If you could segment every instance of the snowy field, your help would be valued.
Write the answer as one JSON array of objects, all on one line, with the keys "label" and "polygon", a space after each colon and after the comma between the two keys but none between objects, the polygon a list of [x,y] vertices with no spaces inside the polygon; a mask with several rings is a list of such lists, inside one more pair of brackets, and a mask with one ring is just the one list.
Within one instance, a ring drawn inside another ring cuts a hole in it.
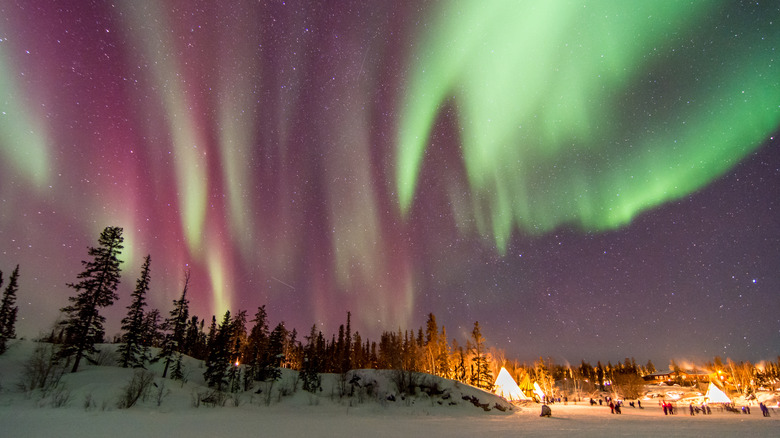
[{"label": "snowy field", "polygon": [[551,418],[540,418],[535,407],[519,410],[507,415],[475,414],[461,415],[410,409],[355,409],[331,406],[318,406],[294,409],[287,406],[250,406],[210,408],[176,412],[159,412],[146,409],[113,410],[92,412],[71,408],[31,408],[4,406],[0,409],[0,423],[3,437],[161,437],[165,436],[206,437],[220,436],[327,437],[467,437],[487,436],[494,437],[540,436],[551,437],[608,437],[617,436],[650,437],[668,436],[683,437],[724,436],[780,437],[780,416],[765,418],[755,412],[750,415],[726,413],[691,417],[687,415],[664,416],[660,408],[639,410],[627,408],[622,415],[611,415],[607,407],[571,406],[553,406]]},{"label": "snowy field", "polygon": [[[0,437],[189,437],[238,436],[283,437],[475,437],[479,436],[502,437],[533,436],[558,437],[590,437],[729,436],[780,437],[780,414],[773,408],[771,418],[763,417],[754,405],[751,415],[737,414],[716,409],[713,414],[692,416],[681,405],[677,415],[667,417],[652,399],[644,402],[645,410],[624,406],[622,415],[612,414],[607,406],[572,405],[552,404],[552,418],[540,418],[540,406],[532,403],[503,412],[493,407],[488,413],[462,398],[477,397],[482,404],[507,406],[501,399],[466,385],[444,380],[438,385],[444,395],[420,394],[414,397],[397,397],[395,401],[386,400],[392,392],[389,372],[361,370],[364,382],[372,379],[376,386],[371,396],[342,398],[337,395],[337,375],[326,375],[323,381],[323,391],[314,395],[301,390],[289,391],[295,373],[290,373],[269,392],[250,391],[228,399],[223,406],[209,407],[197,402],[199,396],[207,392],[202,380],[200,364],[194,360],[187,363],[190,378],[186,384],[155,378],[147,398],[129,409],[118,409],[117,404],[134,371],[111,366],[86,366],[77,373],[63,375],[60,391],[52,391],[45,395],[38,391],[24,392],[17,387],[34,346],[33,342],[19,342],[0,358]],[[67,400],[54,408],[58,396]],[[158,407],[156,394],[164,394]]]}]

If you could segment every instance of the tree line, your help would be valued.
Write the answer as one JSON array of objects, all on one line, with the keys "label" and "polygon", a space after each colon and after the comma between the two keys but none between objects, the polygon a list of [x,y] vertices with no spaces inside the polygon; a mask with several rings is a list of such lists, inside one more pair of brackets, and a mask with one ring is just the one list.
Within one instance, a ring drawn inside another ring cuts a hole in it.
[{"label": "tree line", "polygon": [[[348,370],[370,368],[426,373],[464,382],[487,390],[492,389],[494,377],[504,365],[518,382],[526,379],[538,383],[546,394],[564,393],[575,394],[596,390],[603,391],[621,387],[626,393],[641,386],[641,376],[653,373],[657,370],[651,361],[639,366],[632,357],[623,362],[591,365],[583,360],[579,366],[555,364],[553,360],[540,358],[531,365],[506,360],[503,351],[488,346],[477,321],[463,346],[455,339],[449,340],[444,326],[440,327],[433,312],[428,314],[425,326],[415,330],[384,331],[377,342],[364,337],[351,326],[351,313],[347,311],[345,323],[328,339],[315,325],[302,337],[295,329],[289,330],[282,321],[271,329],[265,305],[261,305],[250,316],[247,310],[228,311],[219,319],[213,315],[206,329],[206,320],[189,314],[190,272],[185,272],[182,292],[165,317],[158,309],[146,309],[151,280],[151,257],[146,255],[125,315],[121,322],[121,334],[116,340],[119,366],[144,369],[150,363],[162,362],[162,377],[183,381],[192,370],[185,370],[184,356],[205,361],[204,377],[208,385],[218,390],[243,391],[251,389],[256,382],[273,382],[280,377],[282,368],[297,370],[304,389],[313,392],[319,389],[320,373],[346,374]],[[77,373],[82,359],[95,363],[98,351],[96,345],[105,341],[104,319],[99,310],[114,304],[120,279],[120,257],[123,246],[122,227],[106,227],[100,234],[97,247],[90,247],[77,282],[67,284],[76,293],[68,299],[70,304],[61,309],[64,316],[45,340],[58,345],[56,357]],[[723,369],[740,381],[740,391],[754,391],[762,382],[780,379],[780,356],[776,364],[771,362],[762,370],[747,362],[737,364],[730,360],[724,364],[718,357],[707,369]],[[15,337],[14,327],[18,309],[15,304],[19,272],[18,265],[12,274],[0,305],[0,355],[6,348],[7,340]]]}]

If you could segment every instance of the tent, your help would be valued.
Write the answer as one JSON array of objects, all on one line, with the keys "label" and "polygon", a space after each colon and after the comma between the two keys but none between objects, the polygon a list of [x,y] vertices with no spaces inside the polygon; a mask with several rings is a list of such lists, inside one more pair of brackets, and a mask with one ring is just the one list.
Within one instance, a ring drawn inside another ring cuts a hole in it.
[{"label": "tent", "polygon": [[530,399],[532,396],[534,392],[534,388],[530,381],[529,375],[526,373],[523,378],[519,384],[519,386],[522,392]]},{"label": "tent", "polygon": [[705,396],[709,401],[711,403],[731,403],[731,401],[725,393],[718,388],[711,382],[710,382],[708,390]]},{"label": "tent", "polygon": [[537,382],[534,382],[534,392],[537,396],[539,399],[539,401],[544,402],[545,400],[545,395],[541,388],[540,387]]},{"label": "tent", "polygon": [[495,382],[494,387],[495,394],[500,396],[511,402],[516,401],[529,400],[521,390],[509,373],[504,367],[502,367]]}]

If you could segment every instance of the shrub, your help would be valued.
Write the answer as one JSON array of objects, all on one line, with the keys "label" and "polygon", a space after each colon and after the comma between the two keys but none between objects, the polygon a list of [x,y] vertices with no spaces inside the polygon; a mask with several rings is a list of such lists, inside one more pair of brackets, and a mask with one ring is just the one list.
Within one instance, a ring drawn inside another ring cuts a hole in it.
[{"label": "shrub", "polygon": [[123,391],[117,403],[117,407],[121,409],[126,409],[135,405],[139,399],[146,397],[151,386],[154,380],[154,373],[144,370],[135,371],[131,380],[123,389]]},{"label": "shrub", "polygon": [[22,392],[31,392],[37,389],[40,389],[44,397],[51,391],[57,388],[64,373],[65,369],[64,365],[59,362],[56,357],[56,349],[52,344],[46,343],[38,343],[29,359],[24,364],[21,378],[17,385]]}]

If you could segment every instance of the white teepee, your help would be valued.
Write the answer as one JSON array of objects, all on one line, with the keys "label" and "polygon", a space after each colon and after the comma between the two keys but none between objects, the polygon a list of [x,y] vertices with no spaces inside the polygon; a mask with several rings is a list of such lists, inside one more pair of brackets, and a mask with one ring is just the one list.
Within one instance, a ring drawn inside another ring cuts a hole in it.
[{"label": "white teepee", "polygon": [[705,396],[709,401],[711,403],[731,403],[731,401],[725,393],[718,388],[711,382],[710,382],[708,390]]},{"label": "white teepee", "polygon": [[530,400],[524,394],[506,369],[502,367],[496,379],[494,386],[495,393],[509,401],[515,401]]},{"label": "white teepee", "polygon": [[545,399],[546,397],[544,393],[540,387],[537,382],[534,382],[534,392],[542,403],[543,402],[547,401]]}]

